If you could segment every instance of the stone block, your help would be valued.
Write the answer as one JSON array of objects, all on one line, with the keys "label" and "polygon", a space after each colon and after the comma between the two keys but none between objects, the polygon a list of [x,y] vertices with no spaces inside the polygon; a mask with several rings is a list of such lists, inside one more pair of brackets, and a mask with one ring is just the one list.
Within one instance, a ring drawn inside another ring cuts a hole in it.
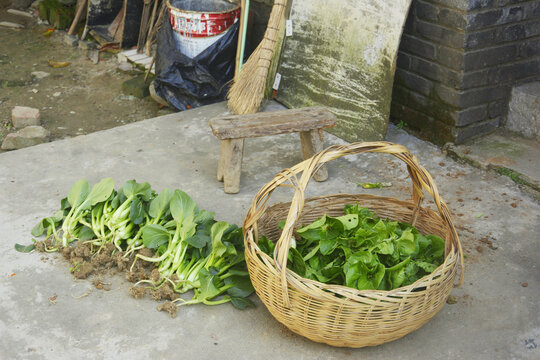
[{"label": "stone block", "polygon": [[22,10],[26,9],[32,4],[33,0],[12,0],[11,3],[11,7],[15,8],[13,9],[18,9]]},{"label": "stone block", "polygon": [[126,81],[122,85],[122,89],[125,94],[132,95],[138,98],[143,98],[150,95],[149,89],[149,85],[152,79],[148,79],[146,83],[144,80],[145,75],[142,74],[138,76]]},{"label": "stone block", "polygon": [[414,36],[403,34],[401,40],[400,49],[412,54],[415,55],[421,56],[421,57],[433,60],[436,58],[436,46],[433,44],[420,39]]},{"label": "stone block", "polygon": [[507,63],[515,59],[518,54],[518,47],[515,43],[502,46],[474,51],[464,54],[463,65],[464,70],[467,71],[477,70],[493,66]]},{"label": "stone block", "polygon": [[453,132],[455,139],[455,144],[461,144],[466,141],[474,138],[494,132],[500,125],[500,118],[495,118],[497,119],[493,119],[478,123],[474,123],[466,127],[462,127],[454,128]]},{"label": "stone block", "polygon": [[21,106],[17,106],[12,109],[12,124],[16,129],[20,129],[25,127],[30,126],[40,125],[40,113],[38,109],[27,107]]},{"label": "stone block", "polygon": [[459,49],[463,47],[465,43],[465,33],[460,31],[449,29],[446,27],[442,26],[432,23],[418,20],[416,25],[416,29],[418,33],[427,39],[440,44]]},{"label": "stone block", "polygon": [[65,44],[72,47],[77,47],[79,42],[78,36],[74,35],[65,34],[64,41]]},{"label": "stone block", "polygon": [[78,43],[78,45],[79,49],[84,50],[93,50],[97,49],[97,43],[93,41],[88,41],[80,40]]},{"label": "stone block", "polygon": [[507,128],[529,138],[535,138],[540,141],[540,81],[539,81],[519,86],[513,88],[511,98],[506,125]]},{"label": "stone block", "polygon": [[50,134],[48,130],[40,126],[28,126],[14,133],[11,133],[7,135],[2,143],[1,150],[12,150],[19,149],[32,146],[43,143],[48,142]]}]

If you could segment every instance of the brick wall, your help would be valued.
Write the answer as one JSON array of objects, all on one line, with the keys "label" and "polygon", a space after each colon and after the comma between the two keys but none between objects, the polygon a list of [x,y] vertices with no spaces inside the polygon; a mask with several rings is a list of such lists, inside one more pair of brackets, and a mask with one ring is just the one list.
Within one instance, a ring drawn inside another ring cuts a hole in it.
[{"label": "brick wall", "polygon": [[413,0],[400,46],[395,77],[391,110],[392,121],[402,121],[422,137],[439,144],[450,142],[460,143],[470,138],[493,131],[505,121],[511,89],[513,85],[540,79],[540,0]]}]

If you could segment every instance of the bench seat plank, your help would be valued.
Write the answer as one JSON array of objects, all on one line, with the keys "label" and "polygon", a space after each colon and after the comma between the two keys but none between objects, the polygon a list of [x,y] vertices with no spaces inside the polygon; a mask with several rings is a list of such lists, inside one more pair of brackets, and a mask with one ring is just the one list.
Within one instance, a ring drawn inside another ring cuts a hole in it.
[{"label": "bench seat plank", "polygon": [[241,115],[232,115],[215,118],[210,120],[210,126],[214,135],[220,140],[267,136],[274,135],[297,132],[308,132],[314,129],[320,129],[335,126],[337,119],[330,111],[323,107],[308,107],[310,108],[291,109],[280,111],[267,112]]}]

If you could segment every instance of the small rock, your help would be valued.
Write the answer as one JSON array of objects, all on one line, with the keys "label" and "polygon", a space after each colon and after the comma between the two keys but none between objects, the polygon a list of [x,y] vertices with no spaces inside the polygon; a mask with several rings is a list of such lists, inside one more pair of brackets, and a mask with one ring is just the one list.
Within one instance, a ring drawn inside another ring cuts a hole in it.
[{"label": "small rock", "polygon": [[16,23],[9,22],[5,21],[1,21],[3,22],[0,22],[0,27],[4,27],[14,29],[23,29],[24,27],[23,25]]},{"label": "small rock", "polygon": [[480,253],[484,252],[483,251],[483,247],[479,245],[476,247],[476,250]]},{"label": "small rock", "polygon": [[41,80],[51,75],[49,73],[42,71],[34,71],[36,72],[31,72],[31,76],[37,80]]},{"label": "small rock", "polygon": [[30,18],[34,18],[33,17],[31,14],[24,11],[13,9],[8,9],[7,12],[14,15],[19,16]]},{"label": "small rock", "polygon": [[520,285],[523,287],[528,287],[528,283],[526,282],[525,282]]},{"label": "small rock", "polygon": [[40,114],[38,109],[27,107],[17,106],[12,109],[12,123],[15,129],[20,129],[29,126],[40,125]]},{"label": "small rock", "polygon": [[77,36],[76,35],[72,35],[66,34],[64,38],[64,43],[72,47],[77,47],[79,42],[79,40]]},{"label": "small rock", "polygon": [[35,94],[39,92],[39,90],[38,90],[34,88],[35,89],[33,89],[29,91]]},{"label": "small rock", "polygon": [[451,305],[454,304],[456,304],[458,301],[456,297],[452,295],[448,295],[450,296],[448,297],[446,302]]},{"label": "small rock", "polygon": [[122,85],[122,89],[125,94],[132,95],[136,97],[141,99],[149,95],[150,95],[149,89],[149,85],[144,79],[144,74],[143,74],[126,81]]},{"label": "small rock", "polygon": [[97,45],[95,42],[91,41],[84,41],[80,40],[78,44],[79,49],[84,50],[93,50],[97,49]]},{"label": "small rock", "polygon": [[97,50],[89,50],[87,55],[90,60],[95,64],[98,64],[99,60],[99,51]]},{"label": "small rock", "polygon": [[19,149],[47,142],[50,135],[49,131],[44,128],[40,126],[28,126],[14,133],[11,133],[6,136],[2,144],[1,149],[4,150],[12,150]]},{"label": "small rock", "polygon": [[61,95],[61,92],[56,92],[52,95],[55,97],[57,97]]},{"label": "small rock", "polygon": [[117,69],[122,72],[126,72],[129,73],[133,71],[134,67],[130,62],[126,61],[127,62],[122,62],[118,65]]}]

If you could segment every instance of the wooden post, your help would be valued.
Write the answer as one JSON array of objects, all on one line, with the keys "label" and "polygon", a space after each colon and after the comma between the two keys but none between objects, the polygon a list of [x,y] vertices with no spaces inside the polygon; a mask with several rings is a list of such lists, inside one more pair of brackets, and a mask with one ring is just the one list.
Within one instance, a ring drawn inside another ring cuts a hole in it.
[{"label": "wooden post", "polygon": [[[314,130],[300,132],[301,147],[303,160],[305,160],[311,157],[319,152],[323,150],[323,136],[322,129],[312,129]],[[316,181],[320,182],[324,181],[328,179],[328,171],[325,164],[312,176]]]},{"label": "wooden post", "polygon": [[241,164],[242,163],[244,138],[240,139],[234,139],[222,140],[220,159],[218,167],[218,178],[219,176],[219,171],[221,171],[223,175],[224,189],[225,193],[234,194],[239,192],[240,186]]},{"label": "wooden post", "polygon": [[[69,29],[67,34],[72,36],[75,32],[77,25],[81,18],[84,11],[86,10],[87,0],[79,0],[77,3],[77,10],[73,21],[70,28]],[[85,39],[80,39],[83,40]]]}]

